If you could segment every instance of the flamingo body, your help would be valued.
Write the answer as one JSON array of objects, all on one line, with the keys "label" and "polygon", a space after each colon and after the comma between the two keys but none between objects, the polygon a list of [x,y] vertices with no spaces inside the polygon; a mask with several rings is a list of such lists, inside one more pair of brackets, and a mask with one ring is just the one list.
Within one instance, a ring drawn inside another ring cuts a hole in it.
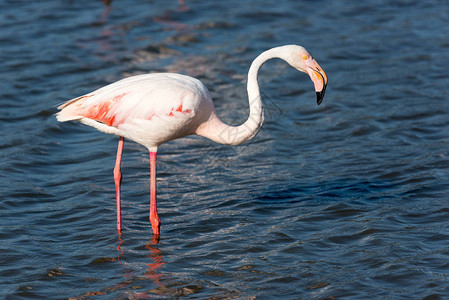
[{"label": "flamingo body", "polygon": [[58,107],[61,111],[57,115],[58,121],[78,120],[83,123],[94,127],[103,132],[115,134],[132,140],[145,146],[152,151],[156,151],[159,144],[195,133],[199,125],[208,120],[215,112],[212,100],[207,89],[199,80],[186,75],[167,73],[156,73],[133,76],[126,78],[85,95],[71,100]]},{"label": "flamingo body", "polygon": [[247,120],[241,126],[230,126],[224,123],[217,117],[212,100],[206,87],[197,79],[184,75],[168,73],[161,73],[141,75],[126,78],[85,95],[68,101],[58,107],[57,120],[62,122],[76,120],[104,132],[120,136],[114,173],[117,207],[117,229],[121,231],[120,188],[122,178],[120,168],[124,139],[130,139],[147,147],[150,153],[151,190],[150,195],[150,219],[154,236],[159,238],[160,220],[157,213],[156,190],[156,151],[162,143],[189,135],[196,134],[224,144],[237,145],[252,139],[259,132],[264,120],[263,105],[261,99],[257,80],[258,72],[262,64],[273,58],[283,59],[292,67],[309,75],[315,87],[318,105],[322,101],[327,83],[327,75],[312,57],[303,47],[295,45],[287,45],[266,50],[254,60],[249,70],[247,86],[250,114]]}]

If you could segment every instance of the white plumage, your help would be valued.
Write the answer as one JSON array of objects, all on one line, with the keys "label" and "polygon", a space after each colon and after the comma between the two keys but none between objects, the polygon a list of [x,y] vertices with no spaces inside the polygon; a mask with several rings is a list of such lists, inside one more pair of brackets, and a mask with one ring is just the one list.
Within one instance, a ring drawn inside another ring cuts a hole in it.
[{"label": "white plumage", "polygon": [[159,145],[170,140],[193,134],[201,121],[206,121],[214,111],[213,104],[207,89],[199,80],[185,75],[166,73],[158,73],[133,76],[116,82],[85,95],[71,100],[58,107],[61,111],[57,115],[57,121],[78,120],[101,131],[114,134],[128,138],[145,146],[149,149],[155,151]]}]

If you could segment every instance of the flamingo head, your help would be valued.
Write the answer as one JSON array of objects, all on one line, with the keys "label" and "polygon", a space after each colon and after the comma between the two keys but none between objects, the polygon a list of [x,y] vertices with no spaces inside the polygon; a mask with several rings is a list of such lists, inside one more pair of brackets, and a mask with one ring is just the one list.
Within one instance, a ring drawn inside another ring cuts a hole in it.
[{"label": "flamingo head", "polygon": [[300,46],[296,45],[289,45],[285,46],[279,47],[280,51],[280,55],[278,55],[293,67],[300,71],[307,73],[310,77],[314,85],[317,96],[317,102],[318,106],[322,101],[325,93],[328,80],[326,74],[322,68],[318,64],[309,52],[304,48]]}]

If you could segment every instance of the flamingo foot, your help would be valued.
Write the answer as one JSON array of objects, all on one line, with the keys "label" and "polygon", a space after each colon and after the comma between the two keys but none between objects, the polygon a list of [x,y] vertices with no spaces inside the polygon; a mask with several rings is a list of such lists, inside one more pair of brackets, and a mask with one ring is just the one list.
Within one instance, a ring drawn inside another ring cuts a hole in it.
[{"label": "flamingo foot", "polygon": [[160,232],[160,229],[161,223],[160,219],[156,216],[157,217],[150,217],[150,221],[152,226],[153,235],[158,236],[159,236]]},{"label": "flamingo foot", "polygon": [[159,243],[160,239],[160,236],[158,235],[153,235],[153,237],[151,238],[149,242],[149,246],[153,246]]}]

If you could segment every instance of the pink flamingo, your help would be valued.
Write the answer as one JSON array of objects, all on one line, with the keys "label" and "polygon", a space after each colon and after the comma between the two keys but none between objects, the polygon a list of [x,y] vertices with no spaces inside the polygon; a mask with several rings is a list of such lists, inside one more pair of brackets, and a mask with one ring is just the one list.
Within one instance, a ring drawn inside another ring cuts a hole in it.
[{"label": "pink flamingo", "polygon": [[239,126],[230,126],[225,124],[217,117],[212,100],[206,87],[197,79],[184,75],[169,73],[158,73],[133,76],[116,82],[85,95],[66,102],[58,107],[57,120],[62,122],[72,120],[76,120],[104,132],[120,136],[114,173],[116,192],[117,218],[117,231],[121,230],[120,186],[122,177],[120,168],[124,139],[130,139],[147,147],[150,153],[150,220],[154,236],[158,238],[161,224],[157,211],[156,194],[156,153],[160,145],[171,140],[194,134],[205,137],[222,144],[235,145],[241,144],[255,137],[263,124],[264,116],[257,78],[259,69],[263,63],[272,58],[279,58],[285,61],[292,67],[309,75],[315,85],[318,106],[323,99],[327,83],[327,75],[313,58],[303,47],[295,45],[286,45],[268,50],[259,55],[252,63],[248,73],[247,91],[249,100],[250,114],[246,122]]}]

